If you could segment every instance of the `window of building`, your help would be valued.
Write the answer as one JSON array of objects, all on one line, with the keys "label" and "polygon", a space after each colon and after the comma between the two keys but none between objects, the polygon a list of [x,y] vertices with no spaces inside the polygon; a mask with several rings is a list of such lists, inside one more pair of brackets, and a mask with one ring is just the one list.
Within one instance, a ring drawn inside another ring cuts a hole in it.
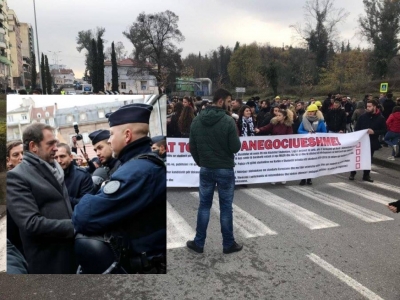
[{"label": "window of building", "polygon": [[73,116],[71,115],[70,114],[67,118],[67,122],[73,122]]},{"label": "window of building", "polygon": [[46,112],[45,115],[47,117],[49,117],[49,112]]},{"label": "window of building", "polygon": [[11,122],[13,122],[13,116],[11,115],[8,116],[8,121]]},{"label": "window of building", "polygon": [[41,114],[39,112],[37,115],[37,118],[41,119],[39,118],[41,118]]},{"label": "window of building", "polygon": [[104,118],[105,116],[104,110],[100,110],[102,111],[98,111],[98,117],[100,118]]},{"label": "window of building", "polygon": [[141,81],[141,90],[146,90],[147,88],[147,81]]},{"label": "window of building", "polygon": [[40,122],[41,123],[45,124],[46,122],[46,120],[45,119],[41,119]]},{"label": "window of building", "polygon": [[49,125],[49,120],[47,118],[45,121],[45,124]]},{"label": "window of building", "polygon": [[27,120],[27,115],[26,114],[22,114],[21,117],[22,120]]},{"label": "window of building", "polygon": [[81,113],[80,118],[82,120],[86,120],[86,113]]},{"label": "window of building", "polygon": [[121,89],[126,89],[126,82],[121,82]]}]

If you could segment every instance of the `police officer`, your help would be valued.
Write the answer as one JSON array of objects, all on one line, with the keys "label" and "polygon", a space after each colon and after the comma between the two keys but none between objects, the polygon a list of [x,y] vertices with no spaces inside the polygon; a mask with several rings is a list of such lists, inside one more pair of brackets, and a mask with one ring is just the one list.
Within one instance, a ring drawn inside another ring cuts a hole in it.
[{"label": "police officer", "polygon": [[[97,130],[88,135],[90,139],[91,139],[94,151],[95,151],[101,164],[101,168],[105,170],[107,174],[104,179],[108,180],[111,176],[118,168],[120,164],[120,161],[112,156],[112,150],[110,144],[107,142],[110,137],[110,130]],[[89,173],[93,173],[96,169],[95,170],[94,164],[89,164],[89,170],[88,168]],[[97,192],[100,186],[95,186],[94,192]]]},{"label": "police officer", "polygon": [[152,152],[156,154],[165,162],[166,162],[166,136],[157,136],[152,138],[152,142],[153,144],[151,148],[152,148]]},{"label": "police officer", "polygon": [[166,171],[165,164],[151,152],[151,140],[148,136],[150,115],[152,110],[152,106],[141,104],[132,104],[120,108],[109,116],[110,134],[109,141],[111,145],[114,157],[122,161],[120,166],[96,195],[85,195],[76,207],[72,219],[77,236],[75,246],[78,261],[81,266],[80,273],[165,273],[166,233]]},{"label": "police officer", "polygon": [[67,187],[68,193],[72,208],[79,202],[81,197],[88,193],[92,193],[93,186],[93,182],[91,177],[89,173],[84,169],[80,167],[76,166],[72,163],[73,157],[70,148],[67,144],[63,143],[59,143],[57,146],[58,150],[55,155],[55,159],[60,165],[64,171],[64,181]]}]

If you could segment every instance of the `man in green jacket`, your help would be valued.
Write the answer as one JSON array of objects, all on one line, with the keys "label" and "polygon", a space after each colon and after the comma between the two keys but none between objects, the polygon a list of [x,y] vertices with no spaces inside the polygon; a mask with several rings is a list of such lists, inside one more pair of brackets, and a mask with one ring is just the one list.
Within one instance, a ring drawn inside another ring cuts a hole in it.
[{"label": "man in green jacket", "polygon": [[200,166],[200,184],[199,189],[200,201],[197,220],[196,236],[194,240],[187,242],[187,247],[198,253],[203,253],[207,230],[215,187],[217,184],[220,204],[220,217],[221,229],[223,240],[223,253],[227,254],[239,251],[244,247],[236,243],[233,234],[233,223],[232,206],[234,194],[235,180],[234,169],[234,153],[237,153],[241,147],[241,143],[238,136],[234,119],[226,112],[230,104],[232,95],[224,89],[220,89],[215,92],[212,105],[205,108],[193,121],[191,126],[189,143],[191,155],[198,166]]}]

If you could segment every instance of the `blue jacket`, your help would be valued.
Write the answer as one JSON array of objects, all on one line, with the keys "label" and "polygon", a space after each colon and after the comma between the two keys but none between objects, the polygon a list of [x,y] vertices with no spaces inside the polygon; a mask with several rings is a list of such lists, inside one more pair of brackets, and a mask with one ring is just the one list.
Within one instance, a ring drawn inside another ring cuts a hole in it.
[{"label": "blue jacket", "polygon": [[96,235],[106,233],[116,233],[129,238],[131,249],[135,254],[145,252],[150,254],[166,253],[166,169],[147,159],[131,159],[140,154],[151,152],[151,138],[144,137],[124,147],[118,158],[121,162],[120,167],[112,175],[109,182],[102,187],[96,195],[84,195],[75,209],[72,219],[76,232],[88,235]]},{"label": "blue jacket", "polygon": [[69,167],[64,171],[64,179],[67,189],[72,208],[74,208],[79,202],[82,196],[89,193],[92,193],[93,187],[93,182],[91,176],[85,169],[77,167],[71,163]]},{"label": "blue jacket", "polygon": [[[319,110],[317,113],[318,120],[318,124],[317,128],[315,132],[321,133],[325,133],[327,132],[327,128],[326,128],[324,120],[321,112]],[[302,121],[298,130],[298,133],[301,134],[307,134],[309,133],[306,129],[305,131],[303,123]],[[305,116],[307,115],[303,115],[303,118],[307,117]]]}]

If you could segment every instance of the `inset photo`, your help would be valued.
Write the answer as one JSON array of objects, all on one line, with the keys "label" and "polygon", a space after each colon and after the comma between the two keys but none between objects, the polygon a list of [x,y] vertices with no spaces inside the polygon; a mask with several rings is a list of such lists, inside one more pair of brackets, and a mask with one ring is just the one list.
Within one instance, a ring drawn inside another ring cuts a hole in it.
[{"label": "inset photo", "polygon": [[166,166],[159,149],[161,144],[165,144],[164,129],[166,118],[166,100],[164,95],[120,95],[116,96],[90,95],[8,95],[7,100],[7,147],[6,152],[7,184],[6,188],[7,222],[7,274],[166,274]]}]

